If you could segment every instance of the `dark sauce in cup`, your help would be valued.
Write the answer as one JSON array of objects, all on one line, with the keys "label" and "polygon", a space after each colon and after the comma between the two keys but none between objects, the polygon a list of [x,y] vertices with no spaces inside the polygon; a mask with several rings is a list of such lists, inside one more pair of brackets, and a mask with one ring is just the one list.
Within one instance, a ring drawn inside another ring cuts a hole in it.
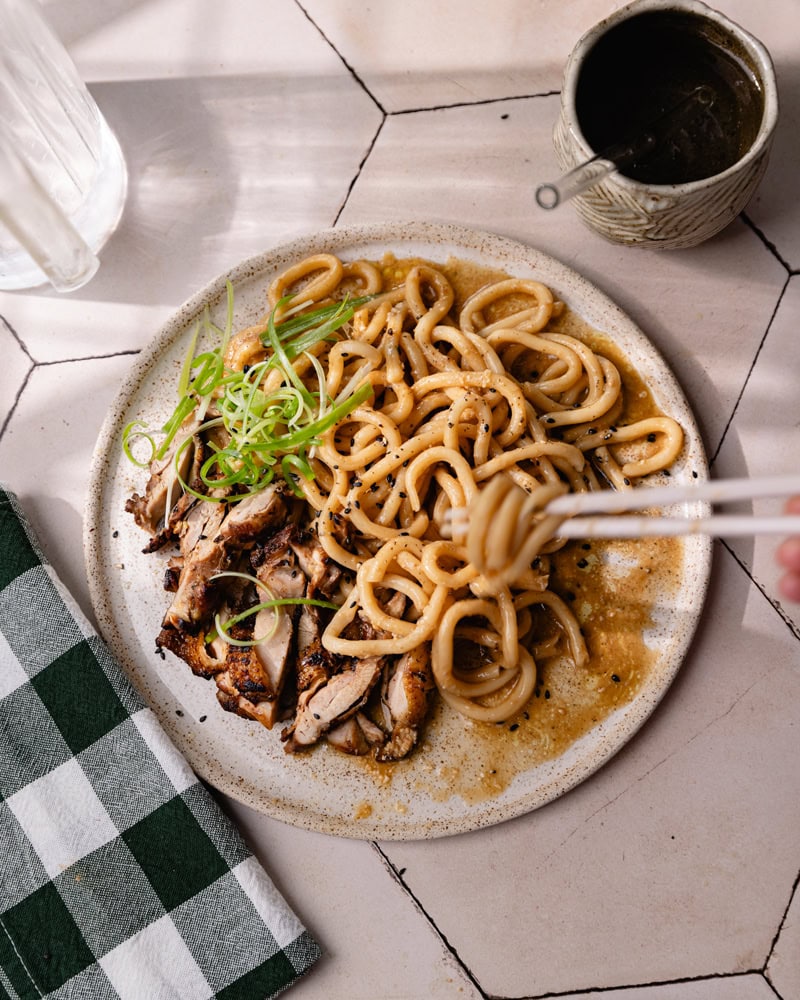
[{"label": "dark sauce in cup", "polygon": [[[611,28],[590,50],[581,69],[576,88],[576,114],[581,131],[596,154],[650,131],[656,140],[649,150],[618,166],[620,174],[650,184],[680,184],[716,175],[736,163],[754,143],[764,114],[764,100],[759,78],[747,55],[719,26],[697,15],[674,11],[653,11],[636,15]],[[703,102],[691,98],[696,92],[705,95]]]}]

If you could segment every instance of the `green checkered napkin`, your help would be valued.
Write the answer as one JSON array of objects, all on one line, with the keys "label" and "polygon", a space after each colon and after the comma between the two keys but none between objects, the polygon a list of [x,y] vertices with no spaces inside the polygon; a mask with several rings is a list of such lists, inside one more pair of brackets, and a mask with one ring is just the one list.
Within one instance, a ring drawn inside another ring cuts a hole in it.
[{"label": "green checkered napkin", "polygon": [[319,950],[230,823],[178,753],[46,563],[12,495],[0,487],[0,1000],[38,998],[149,1000],[202,1000],[213,997],[241,1000],[276,996],[297,979],[318,958]]}]

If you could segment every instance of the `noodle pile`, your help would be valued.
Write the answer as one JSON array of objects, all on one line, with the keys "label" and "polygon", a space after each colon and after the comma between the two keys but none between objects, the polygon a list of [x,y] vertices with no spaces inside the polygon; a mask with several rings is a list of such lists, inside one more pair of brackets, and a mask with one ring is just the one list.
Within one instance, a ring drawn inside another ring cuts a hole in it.
[{"label": "noodle pile", "polygon": [[[307,503],[307,522],[330,557],[354,575],[353,589],[326,625],[321,641],[330,652],[359,658],[412,652],[429,662],[442,699],[468,718],[490,722],[506,720],[524,708],[536,685],[537,665],[555,654],[585,665],[588,655],[577,620],[567,604],[549,588],[550,556],[562,543],[557,537],[558,519],[537,514],[550,499],[564,492],[629,487],[639,478],[670,466],[684,442],[680,425],[663,415],[617,425],[624,406],[622,380],[616,366],[581,340],[547,328],[563,308],[546,286],[533,280],[502,278],[480,288],[456,310],[454,289],[441,269],[425,261],[344,262],[324,252],[288,268],[268,288],[269,305],[279,320],[289,295],[293,312],[350,296],[374,296],[356,311],[346,337],[319,343],[292,364],[312,392],[322,371],[330,400],[342,400],[367,381],[374,395],[327,432],[308,454],[314,478],[294,477]],[[234,335],[226,349],[226,368],[243,371],[267,357],[260,324]],[[469,507],[471,527],[467,538],[451,537],[448,510]],[[373,637],[359,638],[350,626],[358,615],[372,625]],[[268,370],[261,388],[268,394],[280,376]],[[342,522],[348,523],[350,542],[343,544]]]}]

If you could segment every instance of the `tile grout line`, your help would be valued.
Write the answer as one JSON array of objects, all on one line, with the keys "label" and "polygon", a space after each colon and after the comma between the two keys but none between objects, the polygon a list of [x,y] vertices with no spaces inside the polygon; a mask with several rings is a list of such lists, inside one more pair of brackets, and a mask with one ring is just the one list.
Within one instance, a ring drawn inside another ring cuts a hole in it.
[{"label": "tile grout line", "polygon": [[709,461],[709,468],[711,469],[721,450],[730,428],[734,420],[750,379],[758,360],[792,278],[792,274],[788,274],[781,289],[763,335],[759,343],[725,426],[712,456]]},{"label": "tile grout line", "polygon": [[758,227],[744,211],[740,216],[742,220],[760,240],[763,244],[786,270],[790,275],[800,273],[797,269],[793,269],[780,253],[777,248],[776,244],[769,240],[763,230]]},{"label": "tile grout line", "polygon": [[522,101],[557,96],[561,93],[559,89],[534,93],[510,95],[501,97],[481,98],[470,101],[464,101],[435,105],[401,109],[387,112],[388,116],[395,117],[419,113],[486,106],[511,101]]},{"label": "tile grout line", "polygon": [[354,187],[360,177],[366,163],[373,151],[385,124],[387,115],[384,112],[374,135],[348,186],[343,199],[334,217],[333,226],[337,225],[342,213],[347,205]]},{"label": "tile grout line", "polygon": [[294,0],[295,4],[309,22],[315,29],[340,60],[352,77],[377,107],[383,115],[386,115],[386,110],[372,93],[356,71],[339,51],[321,28],[315,21],[300,1],[301,0]]},{"label": "tile grout line", "polygon": [[738,555],[724,539],[720,539],[721,544],[732,557],[748,578],[753,586],[759,591],[764,598],[772,607],[795,637],[800,640],[800,630],[784,610],[782,604],[778,601],[773,601],[754,577],[745,563],[740,559]]},{"label": "tile grout line", "polygon": [[404,869],[398,869],[381,847],[377,841],[372,841],[371,846],[392,875],[412,901],[464,974],[474,986],[483,1000],[490,1000],[490,996],[483,989],[474,975],[422,904],[420,900],[412,891],[403,879]]},{"label": "tile grout line", "polygon": [[0,440],[1,442],[14,414],[24,391],[36,366],[34,362],[32,361],[15,395],[11,406],[5,418],[0,426]]},{"label": "tile grout line", "polygon": [[778,927],[771,943],[763,969],[763,973],[764,977],[778,998],[778,1000],[783,1000],[777,988],[772,982],[767,971],[769,963],[784,927],[793,902],[800,889],[800,873],[798,873],[791,890],[788,901]]},{"label": "tile grout line", "polygon": [[519,997],[490,998],[490,1000],[558,1000],[558,998],[577,998],[596,994],[622,991],[646,989],[693,983],[700,983],[719,980],[743,978],[745,976],[756,975],[768,983],[761,970],[755,969],[726,973],[714,973],[696,976],[681,977],[669,980],[658,980],[650,982],[629,983],[622,985],[579,987],[577,991],[573,989]]}]

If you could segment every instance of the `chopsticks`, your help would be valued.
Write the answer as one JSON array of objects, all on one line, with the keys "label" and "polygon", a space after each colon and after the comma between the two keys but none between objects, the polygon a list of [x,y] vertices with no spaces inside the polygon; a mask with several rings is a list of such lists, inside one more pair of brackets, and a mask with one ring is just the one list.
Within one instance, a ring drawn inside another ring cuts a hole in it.
[{"label": "chopsticks", "polygon": [[[800,515],[755,516],[744,514],[710,514],[690,515],[650,514],[626,515],[621,512],[671,506],[675,504],[700,502],[718,504],[760,498],[789,496],[800,493],[800,475],[777,476],[706,481],[695,484],[644,487],[623,491],[600,491],[570,494],[558,497],[547,504],[542,513],[568,518],[558,527],[557,536],[567,538],[618,538],[659,537],[700,534],[716,537],[740,537],[761,534],[800,535]],[[465,532],[468,526],[468,508],[452,510],[450,521],[451,530]]]}]

